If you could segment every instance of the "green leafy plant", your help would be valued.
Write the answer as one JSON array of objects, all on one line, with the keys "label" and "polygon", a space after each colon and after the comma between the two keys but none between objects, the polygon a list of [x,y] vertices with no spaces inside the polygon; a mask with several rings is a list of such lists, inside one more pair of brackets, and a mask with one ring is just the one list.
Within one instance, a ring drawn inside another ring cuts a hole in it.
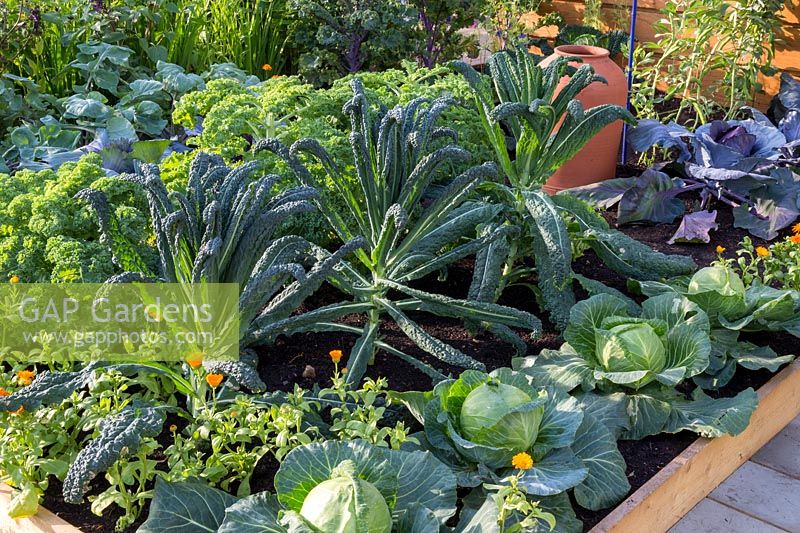
[{"label": "green leafy plant", "polygon": [[212,486],[218,486],[227,492],[235,488],[238,496],[250,495],[250,480],[256,466],[263,456],[270,454],[280,461],[293,448],[313,442],[320,437],[319,429],[307,420],[313,406],[303,399],[303,390],[288,395],[285,403],[263,404],[252,397],[240,395],[226,403],[201,409],[187,427],[180,431],[173,427],[174,442],[165,451],[169,469],[166,478],[172,481],[182,481],[192,478],[200,479]]},{"label": "green leafy plant", "polygon": [[299,21],[295,36],[295,45],[304,51],[299,57],[299,73],[317,87],[333,82],[336,78],[363,70],[379,70],[398,66],[401,60],[413,56],[416,45],[413,39],[418,24],[417,15],[411,6],[398,0],[358,0],[354,2],[339,0],[291,0],[290,6],[297,12]]},{"label": "green leafy plant", "polygon": [[[361,268],[345,263],[332,279],[333,283],[351,296],[352,300],[324,306],[302,316],[292,317],[267,324],[252,333],[252,341],[268,340],[297,331],[346,331],[360,335],[347,362],[349,383],[358,383],[378,349],[400,357],[436,379],[444,377],[439,371],[383,342],[379,334],[380,318],[387,315],[423,350],[447,363],[472,368],[483,368],[482,364],[429,334],[406,314],[410,311],[425,311],[442,316],[463,317],[488,324],[492,331],[524,350],[524,344],[508,326],[537,331],[541,325],[533,315],[503,306],[436,295],[412,288],[408,283],[444,268],[455,260],[469,256],[505,234],[508,229],[501,228],[481,237],[474,237],[475,225],[499,212],[498,206],[475,201],[467,201],[475,186],[496,173],[493,163],[470,168],[453,179],[427,205],[423,203],[438,172],[449,169],[450,165],[469,161],[470,153],[452,143],[454,131],[435,124],[450,102],[442,98],[427,104],[424,98],[415,100],[405,106],[372,116],[361,82],[352,80],[354,96],[344,107],[352,122],[351,142],[358,183],[343,180],[342,171],[325,150],[313,139],[299,140],[289,149],[277,140],[264,141],[255,148],[272,150],[286,162],[303,186],[319,186],[326,178],[310,173],[298,156],[307,152],[322,165],[346,208],[346,216],[323,197],[317,199],[321,212],[343,242],[363,234],[367,244],[355,254]],[[367,321],[363,328],[335,323],[336,319],[352,313],[365,313]],[[404,299],[396,301],[389,291],[400,293]]]},{"label": "green leafy plant", "polygon": [[738,365],[752,370],[766,368],[773,372],[795,357],[790,354],[780,356],[770,348],[739,340],[739,332],[768,331],[784,331],[795,336],[800,336],[800,293],[792,290],[782,290],[763,285],[758,279],[752,279],[750,284],[746,286],[736,272],[724,264],[717,264],[700,270],[690,278],[676,278],[663,282],[639,282],[633,286],[648,296],[664,294],[681,295],[695,303],[709,315],[712,328],[713,347],[708,367],[703,374],[694,378],[696,382],[706,388],[716,389],[728,383],[733,376]]},{"label": "green leafy plant", "polygon": [[[88,201],[97,213],[104,242],[111,247],[113,259],[125,272],[108,280],[112,282],[145,281],[155,279],[175,283],[239,283],[240,337],[247,342],[254,340],[252,333],[287,317],[324,282],[344,256],[362,245],[362,241],[354,237],[333,255],[298,236],[275,237],[276,230],[288,216],[313,209],[309,201],[316,197],[316,192],[308,186],[294,187],[273,195],[273,188],[280,178],[276,174],[253,179],[259,168],[259,161],[249,162],[234,169],[224,166],[220,157],[200,153],[194,158],[185,189],[186,194],[176,192],[169,194],[156,165],[143,165],[139,174],[120,177],[143,187],[147,193],[154,234],[160,262],[157,270],[151,271],[122,234],[119,223],[109,210],[106,198],[101,192],[90,189],[81,190],[77,196]],[[238,361],[225,363],[226,372],[245,363]],[[307,272],[304,266],[305,262],[312,264]]]},{"label": "green leafy plant", "polygon": [[514,367],[543,383],[549,383],[569,391],[579,388],[586,391],[597,389],[605,394],[624,393],[631,425],[622,438],[635,439],[663,432],[694,431],[708,437],[739,433],[744,430],[757,403],[756,393],[750,388],[731,398],[712,399],[696,388],[689,400],[674,388],[708,369],[712,343],[709,318],[699,305],[673,292],[649,298],[632,314],[630,302],[611,295],[597,295],[576,304],[570,314],[570,323],[564,333],[565,343],[560,350],[544,350],[536,357],[514,360]]},{"label": "green leafy plant", "polygon": [[[654,24],[657,38],[655,42],[642,44],[635,63],[637,83],[632,93],[632,104],[639,117],[673,120],[686,115],[685,110],[694,112],[694,126],[708,122],[710,114],[721,108],[728,119],[733,118],[741,106],[751,102],[761,87],[758,77],[761,73],[769,75],[774,73],[770,64],[774,54],[774,45],[780,22],[778,15],[783,4],[781,0],[738,0],[733,2],[697,0],[680,0],[665,4],[661,12],[662,18]],[[665,113],[657,111],[656,104],[678,100],[678,106],[665,106],[670,110]],[[720,81],[712,81],[713,73],[721,73]],[[724,104],[717,104],[715,99],[718,95]],[[662,97],[657,91],[662,88],[666,91]]]},{"label": "green leafy plant", "polygon": [[[741,277],[744,284],[748,286],[757,281],[764,285],[773,286],[783,289],[800,291],[800,231],[766,247],[760,246],[755,246],[749,237],[745,237],[736,250],[736,258],[725,258],[720,253],[720,259],[711,266],[725,266],[732,269]],[[800,230],[800,224],[793,227]]]},{"label": "green leafy plant", "polygon": [[255,518],[260,526],[278,532],[311,529],[373,532],[378,533],[438,530],[456,510],[456,484],[453,474],[430,454],[423,452],[408,452],[375,447],[361,441],[340,442],[328,441],[297,448],[288,454],[275,477],[276,495],[262,492],[237,501],[228,495],[197,482],[173,484],[157,481],[154,499],[148,519],[138,531],[145,533],[198,525],[212,531],[240,531]]},{"label": "green leafy plant", "polygon": [[[478,487],[483,483],[496,484],[514,472],[512,465],[520,464],[518,454],[529,454],[530,466],[517,480],[517,488],[539,501],[542,511],[553,514],[557,523],[567,532],[580,527],[565,492],[573,488],[577,503],[593,510],[613,505],[629,490],[623,458],[617,449],[615,435],[624,412],[620,402],[594,402],[598,398],[590,394],[580,402],[555,388],[545,388],[536,384],[531,377],[503,367],[488,374],[468,369],[458,378],[441,382],[430,392],[397,393],[398,398],[406,403],[412,413],[424,426],[424,432],[417,436],[423,449],[430,451],[455,471],[460,487]],[[479,490],[468,505],[474,513],[486,503]],[[491,501],[496,522],[499,509],[491,495],[486,495]]]},{"label": "green leafy plant", "polygon": [[[550,175],[579,151],[591,137],[607,125],[618,120],[633,123],[633,118],[625,109],[614,105],[602,105],[584,110],[576,95],[588,85],[603,80],[595,75],[591,66],[585,64],[576,70],[569,66],[567,58],[560,58],[543,68],[537,65],[535,57],[521,49],[494,54],[489,61],[491,79],[487,80],[464,62],[454,62],[453,67],[464,75],[473,90],[481,120],[505,179],[485,187],[504,207],[505,223],[490,225],[486,228],[516,227],[521,237],[498,240],[478,254],[470,295],[483,301],[496,301],[507,286],[518,283],[527,283],[533,271],[523,260],[533,257],[538,278],[537,295],[559,329],[565,327],[573,303],[572,242],[578,239],[594,250],[607,265],[627,276],[657,279],[661,276],[687,274],[693,270],[695,264],[688,258],[664,256],[611,228],[584,203],[567,195],[548,196],[540,189]],[[567,85],[556,94],[558,83],[565,76],[570,76]]]},{"label": "green leafy plant", "polygon": [[149,242],[146,200],[135,186],[106,178],[101,165],[101,156],[94,154],[74,163],[66,163],[57,172],[50,170],[36,172],[25,170],[14,175],[0,174],[0,202],[4,206],[0,211],[0,277],[7,279],[14,275],[24,282],[100,282],[120,271],[111,260],[111,254],[98,242],[99,234],[93,213],[87,206],[73,200],[72,196],[82,189],[90,186],[102,191],[108,199],[108,207],[120,223],[119,230],[146,265],[154,265],[155,257]]}]

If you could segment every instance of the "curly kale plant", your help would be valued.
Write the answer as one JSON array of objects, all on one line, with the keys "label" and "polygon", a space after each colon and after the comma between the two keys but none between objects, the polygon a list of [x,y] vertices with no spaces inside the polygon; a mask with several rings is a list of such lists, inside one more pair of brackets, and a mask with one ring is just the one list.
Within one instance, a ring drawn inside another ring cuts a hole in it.
[{"label": "curly kale plant", "polygon": [[72,196],[83,188],[91,186],[104,192],[108,198],[109,208],[120,222],[120,231],[146,264],[154,265],[155,254],[148,244],[149,237],[146,198],[135,186],[106,178],[98,155],[90,155],[77,162],[63,165],[57,172],[50,170],[36,172],[25,170],[14,175],[0,174],[0,277],[6,280],[14,274],[26,282],[101,282],[119,271],[112,261],[106,247],[98,242],[99,234],[95,217],[88,207],[73,200]]},{"label": "curly kale plant", "polygon": [[689,430],[711,437],[727,434],[735,435],[744,430],[757,403],[757,396],[750,388],[731,398],[712,399],[697,388],[689,400],[674,388],[706,370],[709,366],[712,343],[709,317],[697,304],[673,292],[649,298],[632,314],[629,302],[607,294],[597,295],[575,305],[570,314],[570,322],[564,333],[566,343],[558,350],[543,350],[539,356],[514,360],[514,367],[537,380],[570,391],[580,388],[586,391],[595,390],[606,395],[624,392],[631,427],[622,437],[634,439],[665,432]]},{"label": "curly kale plant", "polygon": [[553,387],[541,387],[529,376],[504,367],[488,374],[468,369],[457,378],[438,383],[432,392],[397,393],[424,426],[424,432],[416,436],[423,448],[429,450],[454,470],[462,487],[478,487],[482,482],[493,483],[511,473],[513,456],[527,452],[533,459],[533,465],[518,481],[528,494],[536,497],[545,511],[553,513],[561,531],[581,530],[565,492],[574,488],[575,499],[581,506],[596,510],[612,505],[625,495],[630,488],[625,475],[625,462],[617,449],[615,435],[624,423],[623,406],[615,397],[603,402],[595,395],[588,395],[580,401]]},{"label": "curly kale plant", "polygon": [[276,174],[253,178],[260,166],[258,160],[246,163],[234,169],[225,166],[220,157],[201,153],[194,158],[184,193],[168,193],[156,165],[145,165],[137,175],[122,175],[120,179],[138,184],[146,190],[160,263],[156,271],[149,271],[121,233],[119,221],[109,212],[106,198],[101,192],[86,188],[76,195],[88,201],[97,212],[104,241],[111,247],[114,260],[125,272],[108,280],[112,282],[143,281],[153,279],[174,283],[237,283],[240,287],[239,311],[242,337],[252,339],[251,333],[289,316],[303,301],[319,287],[345,255],[361,245],[361,238],[352,238],[340,249],[332,254],[295,235],[275,238],[275,231],[288,216],[314,209],[310,201],[317,196],[315,190],[306,186],[294,187],[273,195],[273,188],[280,179]]},{"label": "curly kale plant", "polygon": [[329,441],[296,448],[286,456],[275,476],[275,495],[264,491],[239,500],[225,493],[196,481],[173,483],[160,480],[156,483],[154,499],[148,519],[138,531],[145,533],[191,528],[224,533],[255,530],[276,532],[329,531],[376,533],[439,531],[456,510],[456,481],[449,469],[429,453],[420,451],[408,452],[375,447],[359,440],[345,442]]},{"label": "curly kale plant", "polygon": [[[336,209],[324,195],[316,200],[332,228],[344,242],[362,234],[368,244],[355,254],[361,266],[345,264],[332,281],[354,299],[323,307],[302,315],[264,325],[251,335],[253,341],[268,340],[293,331],[344,331],[360,334],[347,363],[349,381],[358,382],[379,349],[402,358],[438,380],[444,377],[438,370],[382,342],[379,332],[381,317],[388,316],[422,349],[446,363],[469,368],[483,368],[482,364],[432,336],[409,317],[409,311],[425,311],[441,316],[465,318],[484,324],[501,338],[513,342],[522,352],[526,347],[509,326],[536,331],[541,327],[538,319],[527,313],[498,305],[431,294],[411,287],[410,282],[440,271],[455,261],[475,253],[496,240],[513,232],[513,228],[498,228],[476,238],[475,227],[480,222],[494,217],[501,208],[491,204],[468,200],[473,190],[485,179],[497,175],[493,163],[469,168],[431,196],[431,185],[441,171],[471,159],[468,152],[452,143],[455,134],[451,128],[437,126],[438,120],[450,103],[441,98],[431,103],[422,98],[376,116],[370,111],[363,86],[358,80],[352,80],[354,95],[344,108],[352,122],[351,144],[358,182],[354,184],[344,178],[338,164],[314,139],[303,139],[288,148],[277,140],[265,141],[257,147],[273,151],[286,161],[304,186],[318,186],[329,176],[345,210]],[[338,318],[361,312],[368,318],[363,328],[335,323]],[[319,162],[326,174],[312,173],[300,160],[301,153],[307,153]]]},{"label": "curly kale plant", "polygon": [[[526,281],[532,271],[523,262],[530,256],[535,262],[541,301],[559,328],[566,326],[569,310],[575,300],[572,291],[573,274],[571,269],[573,240],[583,240],[611,267],[627,276],[657,279],[661,276],[687,274],[694,269],[691,259],[664,256],[620,233],[610,230],[603,220],[598,221],[583,203],[567,196],[550,197],[540,189],[550,175],[579,151],[593,135],[609,124],[618,120],[633,121],[631,114],[620,106],[602,105],[585,110],[576,97],[586,86],[605,80],[595,75],[591,66],[585,64],[576,70],[569,66],[568,58],[560,58],[543,68],[537,65],[534,57],[524,50],[496,53],[489,61],[491,79],[484,78],[464,62],[454,62],[454,68],[463,74],[472,88],[483,125],[507,183],[493,183],[490,189],[505,207],[506,226],[518,227],[522,238],[497,241],[479,254],[470,295],[484,301],[495,301],[508,285]],[[557,93],[558,82],[565,76],[570,76],[567,85]],[[575,219],[575,229],[570,233],[565,218]]]}]

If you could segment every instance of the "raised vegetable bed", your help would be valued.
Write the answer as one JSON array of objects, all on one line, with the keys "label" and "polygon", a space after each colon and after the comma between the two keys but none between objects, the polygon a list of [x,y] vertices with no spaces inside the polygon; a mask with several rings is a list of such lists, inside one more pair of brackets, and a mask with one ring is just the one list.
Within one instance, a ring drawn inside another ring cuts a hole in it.
[{"label": "raised vegetable bed", "polygon": [[800,360],[796,360],[758,390],[759,406],[753,414],[748,429],[734,437],[726,436],[715,439],[700,438],[675,458],[655,476],[624,501],[591,530],[592,533],[638,531],[645,530],[655,532],[666,531],[795,418],[800,414]]}]

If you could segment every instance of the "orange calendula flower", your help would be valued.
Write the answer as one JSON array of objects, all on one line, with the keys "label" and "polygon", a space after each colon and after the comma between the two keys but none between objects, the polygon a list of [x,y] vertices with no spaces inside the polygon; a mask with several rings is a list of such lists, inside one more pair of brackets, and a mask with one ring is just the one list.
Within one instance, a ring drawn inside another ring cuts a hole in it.
[{"label": "orange calendula flower", "polygon": [[339,363],[343,355],[343,354],[342,350],[331,350],[329,353],[330,356],[332,361],[337,364]]},{"label": "orange calendula flower", "polygon": [[760,257],[766,257],[770,255],[770,252],[766,247],[760,246],[756,248],[756,254]]},{"label": "orange calendula flower", "polygon": [[205,379],[208,384],[213,388],[215,388],[220,385],[224,378],[223,374],[208,374]]},{"label": "orange calendula flower", "polygon": [[234,411],[236,410],[232,411],[231,411],[230,415],[235,418],[238,417],[239,414],[238,411]]},{"label": "orange calendula flower", "polygon": [[187,364],[192,368],[195,369],[199,368],[202,364],[203,358],[203,352],[193,352],[189,354],[186,360]]},{"label": "orange calendula flower", "polygon": [[512,459],[512,466],[518,469],[523,470],[527,470],[533,467],[533,459],[527,452],[522,452],[515,455]]},{"label": "orange calendula flower", "polygon": [[266,63],[262,65],[262,70],[268,72],[272,70],[272,66]]},{"label": "orange calendula flower", "polygon": [[272,75],[271,78],[272,79],[280,78],[282,76],[280,75],[279,75],[275,74],[277,75]]},{"label": "orange calendula flower", "polygon": [[2,388],[0,388],[0,397],[5,396],[9,396],[12,394],[6,390]]},{"label": "orange calendula flower", "polygon": [[11,414],[16,415],[20,415],[24,413],[25,411],[24,406],[20,406],[16,411],[11,412]]},{"label": "orange calendula flower", "polygon": [[800,233],[798,234],[796,234],[789,237],[790,242],[791,242],[794,244],[800,244]]},{"label": "orange calendula flower", "polygon": [[35,371],[25,370],[17,372],[17,377],[19,381],[22,385],[29,385],[33,380],[36,375]]},{"label": "orange calendula flower", "polygon": [[19,276],[15,275],[12,275],[9,280],[11,284],[16,284],[20,282],[20,280]]},{"label": "orange calendula flower", "polygon": [[716,248],[716,252],[719,254],[721,254],[725,252],[726,250],[726,248],[720,245],[717,245]]},{"label": "orange calendula flower", "polygon": [[792,231],[795,233],[800,234],[800,223],[796,223],[792,228]]}]

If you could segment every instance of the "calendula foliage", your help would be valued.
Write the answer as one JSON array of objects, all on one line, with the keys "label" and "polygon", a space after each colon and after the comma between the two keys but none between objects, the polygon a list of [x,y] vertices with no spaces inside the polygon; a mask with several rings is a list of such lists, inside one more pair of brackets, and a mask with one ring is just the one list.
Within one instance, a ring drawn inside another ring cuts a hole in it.
[{"label": "calendula foliage", "polygon": [[6,279],[15,274],[24,282],[69,282],[73,281],[100,282],[119,271],[105,247],[98,243],[99,234],[95,215],[86,205],[73,200],[72,196],[83,188],[91,186],[104,192],[108,199],[108,208],[120,222],[120,230],[145,264],[152,265],[156,257],[148,242],[149,235],[145,197],[135,186],[107,178],[101,167],[100,155],[90,155],[77,162],[64,164],[57,172],[49,170],[37,172],[25,170],[12,175],[0,174],[0,278]]},{"label": "calendula foliage", "polygon": [[[521,49],[494,54],[489,61],[490,78],[486,79],[464,62],[454,62],[452,67],[463,75],[471,86],[482,124],[506,181],[492,184],[490,191],[505,207],[506,225],[518,228],[521,236],[479,256],[470,292],[485,301],[496,301],[506,286],[525,280],[532,272],[523,262],[528,256],[533,258],[538,276],[537,295],[557,326],[565,328],[575,298],[572,291],[573,240],[587,240],[609,266],[629,276],[632,269],[652,280],[674,271],[689,273],[695,265],[689,260],[668,258],[601,224],[589,222],[584,204],[567,200],[561,201],[542,192],[541,187],[550,175],[573,156],[601,129],[619,119],[633,124],[632,114],[618,106],[607,104],[585,110],[575,96],[590,84],[603,81],[588,64],[574,69],[566,58],[560,58],[541,68],[532,55]],[[559,81],[567,75],[570,81],[557,92]],[[565,219],[577,219],[579,223],[570,230]]]},{"label": "calendula foliage", "polygon": [[[429,334],[408,316],[408,311],[423,311],[485,323],[503,339],[513,338],[521,350],[525,347],[508,326],[537,331],[540,326],[538,319],[527,313],[490,303],[456,299],[413,289],[409,283],[426,275],[440,271],[452,262],[470,255],[514,231],[511,227],[497,228],[479,237],[474,234],[477,222],[493,218],[502,208],[491,204],[468,200],[474,188],[486,179],[497,176],[493,163],[472,167],[455,177],[432,198],[430,186],[440,173],[469,160],[471,154],[453,143],[454,131],[436,125],[449,103],[446,99],[415,99],[406,106],[375,114],[370,110],[362,82],[352,80],[353,97],[344,107],[352,122],[351,142],[357,183],[343,179],[341,166],[314,139],[302,139],[288,148],[277,140],[265,141],[256,147],[274,152],[286,162],[304,186],[317,186],[331,179],[345,211],[337,209],[323,196],[315,200],[339,238],[347,242],[360,234],[366,239],[366,246],[354,254],[361,265],[344,264],[333,281],[353,299],[322,307],[304,315],[266,324],[251,334],[252,341],[275,339],[278,335],[301,331],[320,331],[327,330],[357,332],[360,336],[348,359],[348,380],[358,382],[379,349],[403,358],[437,379],[444,377],[437,370],[386,344],[380,339],[379,328],[381,317],[388,317],[423,350],[449,364],[470,368],[483,368],[482,364]],[[336,319],[352,313],[364,313],[368,320],[361,329],[334,323]],[[324,168],[325,174],[310,171],[300,159],[300,154],[308,154]],[[389,291],[402,296],[398,300]]]},{"label": "calendula foliage", "polygon": [[223,165],[220,157],[200,153],[194,159],[185,188],[186,193],[168,192],[155,165],[144,165],[138,174],[121,176],[122,180],[139,184],[147,193],[153,230],[160,261],[157,270],[149,271],[142,259],[134,254],[130,244],[121,233],[119,223],[108,210],[104,194],[92,189],[84,189],[77,195],[89,202],[98,213],[103,239],[111,248],[115,262],[128,271],[109,281],[127,281],[153,278],[174,283],[236,283],[240,285],[239,311],[242,335],[289,316],[306,298],[317,289],[345,255],[361,245],[361,239],[352,238],[338,251],[330,253],[297,236],[274,237],[276,230],[287,217],[313,209],[311,202],[317,195],[315,190],[306,186],[293,187],[273,195],[273,189],[280,178],[274,174],[256,178],[261,163],[252,161],[233,169]]}]

